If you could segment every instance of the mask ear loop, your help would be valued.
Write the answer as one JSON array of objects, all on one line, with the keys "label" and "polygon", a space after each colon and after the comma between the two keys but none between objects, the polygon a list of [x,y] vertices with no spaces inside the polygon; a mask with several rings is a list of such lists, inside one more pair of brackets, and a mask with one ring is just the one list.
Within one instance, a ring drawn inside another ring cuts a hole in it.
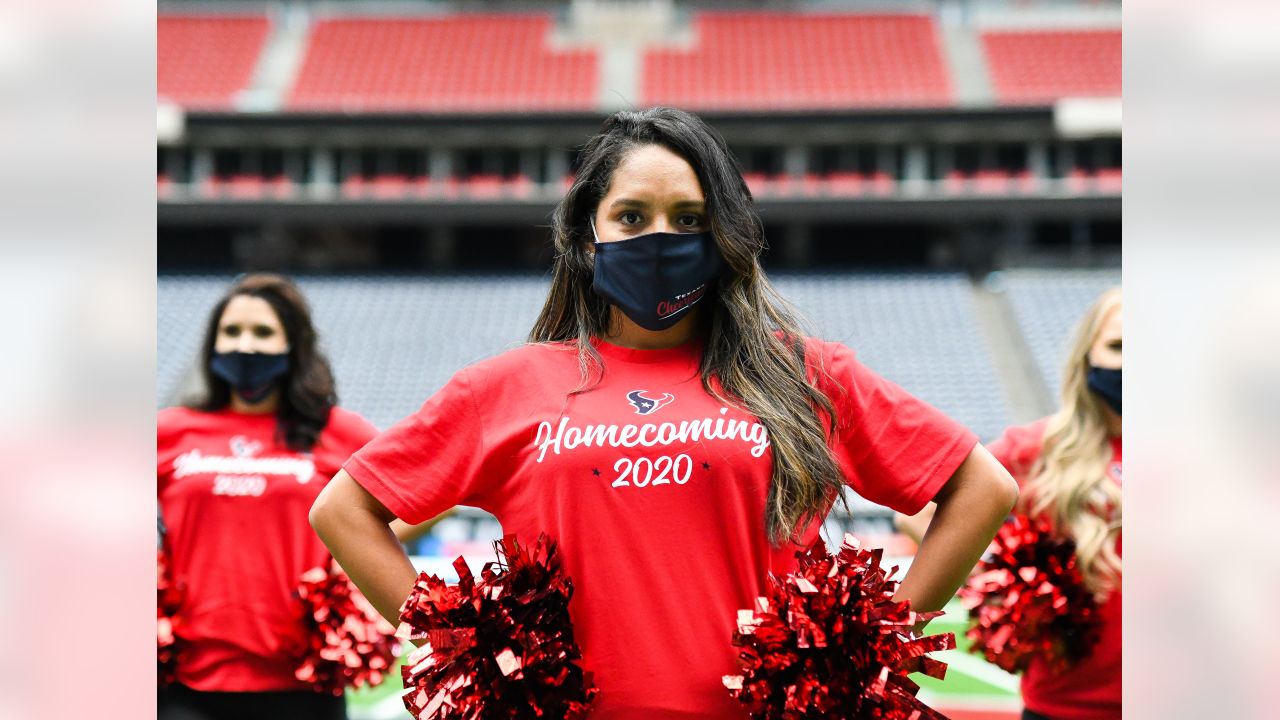
[{"label": "mask ear loop", "polygon": [[[601,244],[595,226],[596,219],[594,215],[589,218],[589,225],[592,231],[593,238],[596,245]],[[596,248],[593,246],[588,248],[588,253],[593,256],[595,253]]]}]

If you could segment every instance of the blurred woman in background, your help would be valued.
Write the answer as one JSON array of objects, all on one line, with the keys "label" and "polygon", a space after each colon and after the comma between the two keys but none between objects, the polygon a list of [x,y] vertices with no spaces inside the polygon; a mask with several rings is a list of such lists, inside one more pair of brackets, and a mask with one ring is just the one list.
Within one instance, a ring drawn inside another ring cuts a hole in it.
[{"label": "blurred woman in background", "polygon": [[[1123,316],[1121,291],[1117,288],[1104,293],[1085,314],[1076,330],[1064,375],[1060,409],[1055,414],[1028,425],[1012,427],[987,447],[1021,485],[1018,512],[1048,520],[1056,531],[1075,541],[1078,566],[1085,582],[1100,600],[1101,638],[1089,656],[1062,673],[1055,674],[1044,659],[1036,658],[1021,679],[1025,720],[1107,720],[1121,717],[1121,592],[1122,448],[1121,397]],[[931,505],[915,517],[896,516],[899,529],[919,542],[928,536],[933,510]]]},{"label": "blurred woman in background", "polygon": [[293,676],[307,639],[300,603],[294,595],[303,571],[330,563],[330,554],[307,523],[307,513],[318,494],[347,458],[378,432],[356,413],[338,407],[332,371],[320,349],[306,300],[292,281],[275,274],[252,274],[240,278],[212,308],[203,340],[199,367],[207,392],[196,404],[163,409],[157,417],[157,489],[170,579],[181,599],[177,629],[176,682],[159,690],[160,719],[344,719],[344,698],[319,694]]}]

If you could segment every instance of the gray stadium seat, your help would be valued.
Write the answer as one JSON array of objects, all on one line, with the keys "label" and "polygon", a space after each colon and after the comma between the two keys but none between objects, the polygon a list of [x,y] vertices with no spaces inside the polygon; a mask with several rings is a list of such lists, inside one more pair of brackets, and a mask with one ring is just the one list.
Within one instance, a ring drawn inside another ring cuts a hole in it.
[{"label": "gray stadium seat", "polygon": [[1036,365],[1056,405],[1060,392],[1062,375],[1072,335],[1081,317],[1103,291],[1121,285],[1121,272],[1115,270],[1017,270],[1004,272],[1002,281],[1016,318],[1019,330],[1029,346]]}]

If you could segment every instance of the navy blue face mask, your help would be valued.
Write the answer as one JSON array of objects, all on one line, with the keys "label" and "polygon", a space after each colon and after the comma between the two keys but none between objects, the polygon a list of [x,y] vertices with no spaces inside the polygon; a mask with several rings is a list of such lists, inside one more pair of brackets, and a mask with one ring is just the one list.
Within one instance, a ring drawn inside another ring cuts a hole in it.
[{"label": "navy blue face mask", "polygon": [[1121,415],[1122,393],[1122,369],[1118,368],[1114,369],[1091,367],[1087,375],[1087,387],[1102,399],[1117,415]]},{"label": "navy blue face mask", "polygon": [[288,354],[244,353],[240,352],[220,353],[215,352],[210,362],[210,369],[213,374],[228,382],[239,397],[247,403],[252,404],[259,402],[266,398],[275,386],[275,381],[286,373],[289,367]]},{"label": "navy blue face mask", "polygon": [[720,270],[722,261],[712,233],[664,233],[658,232],[609,243],[595,242],[593,291],[617,307],[636,324],[652,332],[668,329],[688,314],[691,307],[703,299]]}]

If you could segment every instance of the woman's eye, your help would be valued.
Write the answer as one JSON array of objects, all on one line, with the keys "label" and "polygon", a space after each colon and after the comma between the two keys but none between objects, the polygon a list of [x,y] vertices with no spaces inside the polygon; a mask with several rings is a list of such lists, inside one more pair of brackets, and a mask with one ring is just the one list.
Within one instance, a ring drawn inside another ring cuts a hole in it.
[{"label": "woman's eye", "polygon": [[271,337],[274,333],[272,328],[265,326],[258,326],[254,328],[254,335],[259,338],[263,339]]},{"label": "woman's eye", "polygon": [[229,337],[237,337],[240,333],[241,330],[239,326],[235,325],[225,326],[222,330],[223,334]]},{"label": "woman's eye", "polygon": [[696,228],[702,226],[702,218],[696,215],[683,215],[678,219],[678,223],[685,228]]},{"label": "woman's eye", "polygon": [[635,212],[624,212],[619,217],[619,221],[624,225],[633,225],[641,222],[641,216]]},{"label": "woman's eye", "polygon": [[1118,351],[1122,351],[1122,341],[1112,341],[1108,346],[1111,350]]}]

